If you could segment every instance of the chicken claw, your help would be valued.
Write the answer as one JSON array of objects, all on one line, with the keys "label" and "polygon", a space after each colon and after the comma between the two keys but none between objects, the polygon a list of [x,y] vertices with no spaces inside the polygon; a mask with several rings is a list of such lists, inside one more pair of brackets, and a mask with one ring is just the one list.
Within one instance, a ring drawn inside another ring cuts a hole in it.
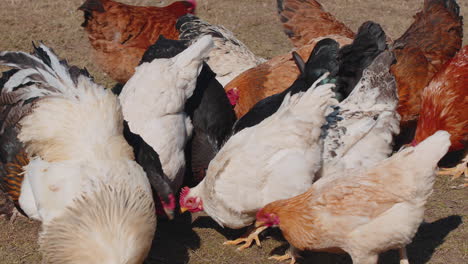
[{"label": "chicken claw", "polygon": [[283,261],[291,259],[290,264],[295,264],[296,262],[296,260],[294,256],[288,252],[285,253],[285,254],[281,256],[279,255],[275,255],[268,258],[269,259],[279,261]]},{"label": "chicken claw", "polygon": [[[468,161],[468,154],[462,161],[462,162],[455,167],[453,168],[444,168],[439,170],[438,175],[452,175],[452,180],[459,178],[460,176],[464,174],[466,178],[467,176],[468,178],[468,165],[467,167]],[[463,184],[462,184],[458,187],[462,187],[463,188],[468,186],[468,182]]]},{"label": "chicken claw", "polygon": [[257,228],[246,237],[244,238],[239,238],[235,240],[233,240],[227,241],[222,244],[227,245],[237,245],[244,242],[246,243],[238,248],[236,249],[238,250],[243,250],[250,247],[253,241],[255,241],[256,245],[260,247],[261,247],[261,245],[259,237],[258,237],[261,232],[268,228],[267,226],[263,226],[258,228]]}]

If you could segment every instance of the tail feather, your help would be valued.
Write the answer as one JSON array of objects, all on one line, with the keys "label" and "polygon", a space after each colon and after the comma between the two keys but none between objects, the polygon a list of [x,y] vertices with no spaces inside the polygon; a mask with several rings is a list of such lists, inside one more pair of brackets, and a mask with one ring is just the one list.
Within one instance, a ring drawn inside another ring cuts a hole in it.
[{"label": "tail feather", "polygon": [[14,70],[4,74],[2,78],[0,98],[0,120],[1,125],[0,132],[3,132],[5,128],[16,125],[21,118],[31,112],[32,106],[31,102],[35,101],[36,98],[53,95],[58,96],[64,96],[70,98],[75,98],[77,93],[76,89],[79,76],[84,76],[90,78],[88,72],[75,67],[69,67],[66,61],[60,60],[52,50],[41,43],[37,48],[34,44],[34,51],[32,55],[24,52],[0,52],[0,65],[16,68]]},{"label": "tail feather", "polygon": [[424,4],[424,10],[428,10],[430,8],[434,5],[438,5],[441,4],[451,13],[455,16],[458,17],[460,14],[460,8],[459,6],[455,0],[426,0]]},{"label": "tail feather", "polygon": [[361,25],[355,38],[352,44],[345,46],[339,51],[338,60],[340,63],[340,67],[338,71],[337,90],[341,95],[341,100],[347,97],[361,78],[364,69],[368,67],[377,56],[387,48],[386,41],[386,35],[380,25],[374,22],[368,21]]},{"label": "tail feather", "polygon": [[73,95],[69,93],[74,90],[69,88],[76,88],[77,80],[73,80],[70,73],[70,70],[76,74],[76,68],[70,68],[66,61],[60,61],[53,51],[41,43],[38,47],[34,46],[34,54],[29,54],[22,52],[10,52],[6,51],[0,53],[0,64],[19,69],[4,85],[1,93],[9,93],[14,91],[18,87],[31,82],[34,84],[25,87],[27,92],[21,93],[21,99],[26,100],[33,97],[56,94]]},{"label": "tail feather", "polygon": [[362,77],[350,94],[341,104],[354,109],[352,110],[360,110],[369,111],[377,107],[380,109],[383,105],[388,105],[387,110],[394,110],[398,102],[398,98],[395,78],[390,72],[390,67],[395,60],[393,53],[387,50],[377,56],[374,60],[363,72]]},{"label": "tail feather", "polygon": [[[384,179],[383,182],[397,182],[398,184],[391,185],[386,185],[386,188],[399,195],[414,202],[418,202],[425,203],[428,197],[431,193],[435,177],[435,170],[440,159],[447,153],[450,146],[450,134],[445,131],[438,131],[416,146],[404,149],[394,155],[383,162],[375,169],[376,173],[380,173]],[[382,175],[381,171],[388,171]],[[398,172],[394,169],[398,167]]]}]

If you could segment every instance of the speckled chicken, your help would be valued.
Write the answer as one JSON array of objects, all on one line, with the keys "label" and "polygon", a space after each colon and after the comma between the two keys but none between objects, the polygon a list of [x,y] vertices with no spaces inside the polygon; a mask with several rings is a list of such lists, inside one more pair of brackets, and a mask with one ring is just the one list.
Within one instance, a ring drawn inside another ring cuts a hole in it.
[{"label": "speckled chicken", "polygon": [[394,58],[393,54],[387,50],[380,54],[363,72],[362,77],[349,96],[338,105],[338,121],[327,129],[327,134],[324,140],[323,163],[321,171],[321,177],[335,177],[350,169],[369,167],[386,158],[392,153],[393,139],[399,132],[399,116],[396,110],[398,99],[395,79],[389,70]]}]

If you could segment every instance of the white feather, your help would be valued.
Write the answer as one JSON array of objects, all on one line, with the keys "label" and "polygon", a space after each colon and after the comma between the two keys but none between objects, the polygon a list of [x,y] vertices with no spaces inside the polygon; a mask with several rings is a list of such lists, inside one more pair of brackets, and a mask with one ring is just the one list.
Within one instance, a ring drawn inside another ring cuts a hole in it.
[{"label": "white feather", "polygon": [[178,55],[170,59],[157,59],[149,63],[145,63],[137,67],[135,74],[126,84],[120,96],[124,117],[133,133],[140,135],[160,156],[163,170],[171,181],[175,190],[182,184],[185,167],[185,160],[184,151],[185,145],[192,132],[192,125],[184,110],[185,102],[192,94],[196,86],[196,82],[204,60],[213,46],[212,36],[205,36]]},{"label": "white feather", "polygon": [[389,51],[385,51],[377,57],[369,67],[364,71],[361,79],[349,96],[339,104],[339,114],[343,119],[329,129],[324,142],[323,167],[320,173],[321,177],[334,177],[334,175],[344,175],[346,170],[369,167],[386,158],[392,153],[393,136],[399,133],[399,122],[400,118],[396,110],[398,100],[395,80],[389,71],[393,57]]},{"label": "white feather", "polygon": [[332,85],[323,85],[316,88],[312,87],[305,93],[286,96],[279,110],[259,124],[241,131],[230,138],[210,164],[205,179],[197,186],[190,190],[189,196],[197,196],[202,199],[205,212],[217,221],[220,225],[232,228],[239,228],[249,225],[254,221],[256,211],[268,203],[280,199],[290,198],[307,190],[312,184],[315,174],[320,167],[322,151],[322,145],[320,137],[321,127],[325,121],[326,112],[330,106],[338,102],[333,98]]}]

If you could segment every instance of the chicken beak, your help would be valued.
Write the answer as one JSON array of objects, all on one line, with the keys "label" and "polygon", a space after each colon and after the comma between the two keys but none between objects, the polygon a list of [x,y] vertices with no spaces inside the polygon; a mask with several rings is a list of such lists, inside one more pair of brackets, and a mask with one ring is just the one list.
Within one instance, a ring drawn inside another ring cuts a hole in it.
[{"label": "chicken beak", "polygon": [[183,213],[189,210],[187,209],[189,208],[183,207],[181,207],[180,209],[181,213]]},{"label": "chicken beak", "polygon": [[265,225],[265,223],[261,221],[256,221],[255,226],[256,228],[261,227]]}]

